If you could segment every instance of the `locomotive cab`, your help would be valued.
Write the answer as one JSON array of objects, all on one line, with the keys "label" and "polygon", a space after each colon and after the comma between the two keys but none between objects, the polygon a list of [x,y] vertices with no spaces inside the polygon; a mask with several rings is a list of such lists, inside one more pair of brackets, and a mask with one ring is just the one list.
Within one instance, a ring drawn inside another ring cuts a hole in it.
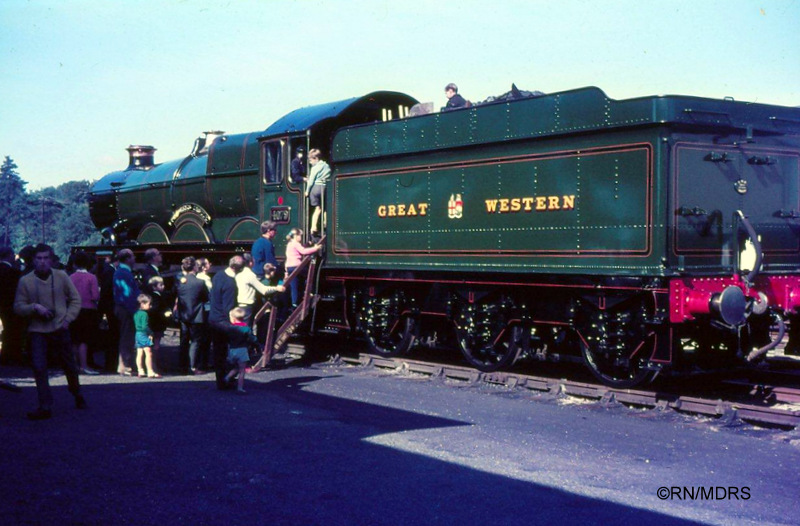
[{"label": "locomotive cab", "polygon": [[[303,149],[303,175],[309,174],[308,152],[312,149],[320,150],[321,158],[333,166],[331,152],[333,136],[340,128],[389,120],[396,116],[408,115],[409,108],[418,102],[408,95],[394,92],[375,92],[364,96],[295,110],[277,121],[258,138],[260,157],[259,173],[263,194],[262,219],[274,221],[277,225],[296,226],[308,234],[310,224],[311,212],[303,181],[292,179],[291,166],[299,148]],[[322,225],[324,230],[327,203],[331,200],[327,196],[322,202]]]}]

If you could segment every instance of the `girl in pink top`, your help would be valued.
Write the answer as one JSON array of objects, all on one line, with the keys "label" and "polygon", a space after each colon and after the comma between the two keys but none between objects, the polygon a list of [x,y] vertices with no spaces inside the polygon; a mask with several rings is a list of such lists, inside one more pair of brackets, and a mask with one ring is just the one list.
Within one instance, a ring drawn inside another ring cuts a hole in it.
[{"label": "girl in pink top", "polygon": [[93,263],[91,257],[82,251],[75,254],[74,263],[77,269],[70,277],[81,298],[81,309],[79,315],[70,325],[70,331],[72,346],[82,374],[97,375],[97,371],[89,368],[87,361],[87,353],[90,340],[97,332],[99,323],[97,305],[99,298],[99,289],[97,277],[86,269]]},{"label": "girl in pink top", "polygon": [[[303,256],[309,255],[318,252],[322,247],[318,244],[307,248],[303,246],[302,241],[303,231],[297,228],[293,228],[287,236],[286,258],[285,262],[287,277],[299,266],[302,261]],[[300,276],[298,276],[290,282],[292,306],[296,307],[298,303],[300,283]]]}]

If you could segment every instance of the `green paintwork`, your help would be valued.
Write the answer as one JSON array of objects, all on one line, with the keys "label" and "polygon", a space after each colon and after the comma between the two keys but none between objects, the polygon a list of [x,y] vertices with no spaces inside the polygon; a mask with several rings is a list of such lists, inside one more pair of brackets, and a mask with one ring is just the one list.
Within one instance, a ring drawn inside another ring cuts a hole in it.
[{"label": "green paintwork", "polygon": [[209,241],[203,228],[198,223],[187,221],[176,226],[170,242],[177,243],[206,243]]},{"label": "green paintwork", "polygon": [[[256,220],[252,219],[242,220],[237,220],[229,219],[224,221],[226,223],[234,223],[231,227],[227,229],[228,234],[224,240],[232,242],[247,241],[252,241],[260,235],[259,224]],[[218,227],[221,225],[215,225]]]},{"label": "green paintwork", "polygon": [[[764,241],[767,271],[796,269],[800,261],[797,221],[800,216],[800,109],[681,96],[660,96],[614,101],[597,88],[585,88],[540,97],[475,106],[469,109],[379,122],[382,107],[394,108],[413,99],[390,91],[297,110],[276,122],[268,131],[221,136],[205,151],[150,168],[111,173],[97,183],[90,206],[99,228],[110,228],[142,243],[194,243],[243,243],[257,238],[260,221],[282,216],[276,251],[282,255],[286,230],[304,224],[304,207],[299,190],[285,181],[264,182],[264,144],[280,144],[284,179],[290,162],[289,139],[329,149],[335,179],[328,187],[328,265],[334,267],[463,270],[650,276],[675,275],[689,269],[711,273],[728,273],[732,264],[736,209],[746,212]],[[449,200],[461,196],[462,217],[449,216]],[[150,222],[162,226],[165,235],[154,229],[139,231]],[[724,153],[724,162],[708,160]],[[679,212],[684,209],[701,211],[694,215]]]},{"label": "green paintwork", "polygon": [[[611,275],[673,275],[691,267],[710,272],[730,272],[735,210],[744,210],[762,235],[772,271],[800,264],[800,246],[793,221],[776,217],[779,210],[800,210],[798,180],[800,110],[689,97],[667,96],[614,101],[594,87],[537,98],[501,103],[340,130],[334,141],[335,181],[329,191],[334,230],[328,264],[333,267],[503,271]],[[757,137],[757,146],[732,145],[737,162],[713,163],[705,159],[723,136],[744,142],[748,135]],[[676,213],[686,202],[706,209],[707,215],[686,219]],[[448,201],[459,194],[463,202],[463,217],[449,217]],[[714,211],[723,219],[713,236],[702,228]],[[754,155],[767,156],[770,151],[773,164],[761,166],[748,160]],[[748,180],[748,192],[738,193],[733,186],[736,180]],[[574,196],[574,206],[564,207],[565,196]],[[388,217],[387,206],[395,206],[395,217]],[[418,212],[420,202],[428,209],[424,216]],[[699,152],[690,157],[687,143]],[[770,191],[781,184],[784,194]],[[673,155],[684,150],[680,161]],[[407,214],[411,203],[416,214]]]},{"label": "green paintwork", "polygon": [[[332,266],[389,265],[405,268],[463,269],[469,267],[501,270],[542,269],[581,270],[601,273],[624,270],[653,273],[660,269],[660,258],[653,250],[655,232],[652,219],[653,143],[657,137],[647,136],[606,138],[603,144],[578,140],[568,148],[550,143],[531,144],[523,143],[492,147],[454,152],[422,163],[414,157],[349,165],[337,171],[333,192],[334,250],[328,261]],[[463,203],[460,217],[450,209],[450,200],[460,198]]]},{"label": "green paintwork", "polygon": [[[683,259],[683,267],[712,267],[726,264],[731,259],[727,251],[735,244],[730,234],[736,224],[735,211],[742,210],[754,226],[760,238],[767,269],[795,272],[800,262],[800,241],[798,237],[797,220],[800,215],[800,153],[795,135],[793,145],[788,147],[773,138],[760,138],[752,143],[733,145],[720,144],[709,136],[695,142],[677,141],[672,151],[671,161],[674,168],[671,192],[677,209],[692,210],[703,209],[708,215],[676,215],[676,233],[674,243],[674,255]],[[709,157],[712,153],[725,156],[725,162],[710,162]],[[769,160],[769,164],[756,164],[755,159]],[[781,216],[795,213],[795,218]]]},{"label": "green paintwork", "polygon": [[800,127],[800,110],[764,105],[682,96],[645,97],[618,101],[609,98],[598,88],[590,87],[534,98],[476,106],[466,110],[439,113],[385,123],[347,128],[338,133],[334,143],[333,162],[363,161],[368,158],[428,152],[450,148],[586,133],[647,126],[660,126],[668,123],[693,127],[704,126],[759,130],[775,133],[797,132]]},{"label": "green paintwork", "polygon": [[169,238],[161,227],[155,224],[148,224],[141,230],[137,239],[137,242],[141,244],[165,244],[169,242]]}]

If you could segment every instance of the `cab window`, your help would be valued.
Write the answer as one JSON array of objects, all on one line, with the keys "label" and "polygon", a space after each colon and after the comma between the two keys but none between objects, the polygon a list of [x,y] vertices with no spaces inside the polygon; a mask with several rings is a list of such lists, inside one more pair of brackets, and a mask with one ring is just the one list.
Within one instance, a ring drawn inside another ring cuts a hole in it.
[{"label": "cab window", "polygon": [[282,146],[281,141],[273,141],[264,144],[264,184],[276,184],[282,182],[283,178],[282,169]]}]

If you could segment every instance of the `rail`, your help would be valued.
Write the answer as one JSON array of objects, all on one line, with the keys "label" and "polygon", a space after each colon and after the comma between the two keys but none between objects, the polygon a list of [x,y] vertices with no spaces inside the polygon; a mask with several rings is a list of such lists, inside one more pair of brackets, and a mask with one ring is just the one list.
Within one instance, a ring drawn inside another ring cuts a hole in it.
[{"label": "rail", "polygon": [[[465,367],[416,361],[402,358],[389,358],[360,353],[358,357],[338,357],[341,361],[349,364],[399,370],[440,378],[462,381],[474,384],[483,383],[503,386],[507,388],[519,388],[557,396],[572,396],[594,400],[608,404],[616,402],[628,405],[660,410],[672,410],[683,413],[697,414],[721,419],[725,424],[734,425],[736,421],[744,421],[762,425],[776,426],[795,429],[800,423],[800,407],[796,410],[772,407],[756,403],[746,403],[652,391],[610,388],[606,386],[559,379],[503,372],[484,373]],[[776,387],[769,392],[786,402],[800,400],[800,391]],[[764,402],[770,401],[765,395]]]}]

